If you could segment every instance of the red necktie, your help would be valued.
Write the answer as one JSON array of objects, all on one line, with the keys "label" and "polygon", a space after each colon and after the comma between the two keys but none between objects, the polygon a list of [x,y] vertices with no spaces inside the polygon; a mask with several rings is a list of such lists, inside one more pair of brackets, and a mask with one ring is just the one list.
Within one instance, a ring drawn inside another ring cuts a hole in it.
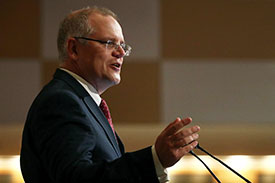
[{"label": "red necktie", "polygon": [[[111,115],[107,104],[105,100],[103,99],[102,99],[100,104],[100,108],[104,114],[108,121],[112,129],[114,134],[115,134],[115,132],[112,121]],[[116,138],[116,135],[115,136]]]}]

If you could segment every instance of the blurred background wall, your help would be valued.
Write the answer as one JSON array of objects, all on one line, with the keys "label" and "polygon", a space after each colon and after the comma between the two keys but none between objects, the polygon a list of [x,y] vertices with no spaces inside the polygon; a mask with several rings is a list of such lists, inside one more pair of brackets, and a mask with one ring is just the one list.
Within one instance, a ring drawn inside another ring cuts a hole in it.
[{"label": "blurred background wall", "polygon": [[275,148],[274,144],[275,136],[275,94],[275,12],[275,0],[198,0],[194,1],[180,0],[133,0],[129,1],[121,0],[57,0],[53,1],[41,0],[0,0],[0,7],[0,114],[0,155],[19,155],[22,129],[28,109],[32,101],[44,84],[48,82],[59,63],[57,58],[56,37],[59,23],[70,11],[90,5],[106,6],[118,14],[123,28],[126,42],[133,47],[132,55],[125,59],[122,72],[122,80],[121,84],[110,89],[103,96],[110,106],[116,129],[124,141],[127,150],[131,151],[152,144],[162,128],[177,117],[191,116],[194,122],[202,127],[200,143],[214,153],[218,155],[275,155]]}]

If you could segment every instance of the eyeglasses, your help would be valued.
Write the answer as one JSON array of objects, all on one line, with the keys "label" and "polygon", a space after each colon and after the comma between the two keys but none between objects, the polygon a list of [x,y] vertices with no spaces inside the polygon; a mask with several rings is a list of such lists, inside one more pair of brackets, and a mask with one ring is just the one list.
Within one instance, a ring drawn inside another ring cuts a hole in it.
[{"label": "eyeglasses", "polygon": [[128,44],[122,43],[118,44],[113,42],[114,41],[108,40],[106,41],[89,38],[83,37],[73,37],[76,39],[82,39],[90,41],[93,41],[106,45],[106,48],[112,49],[116,49],[116,50],[120,47],[124,50],[125,54],[124,56],[129,56],[131,52],[132,49],[131,46],[127,45]]}]

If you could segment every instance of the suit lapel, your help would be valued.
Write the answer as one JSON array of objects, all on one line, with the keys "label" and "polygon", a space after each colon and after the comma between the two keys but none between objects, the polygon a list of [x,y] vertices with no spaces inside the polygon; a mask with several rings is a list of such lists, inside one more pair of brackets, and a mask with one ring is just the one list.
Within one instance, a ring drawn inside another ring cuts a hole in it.
[{"label": "suit lapel", "polygon": [[112,145],[115,150],[115,151],[120,158],[121,154],[121,153],[115,137],[113,132],[110,126],[108,121],[101,110],[100,109],[89,94],[88,93],[81,85],[78,81],[69,74],[66,72],[59,69],[58,68],[54,76],[55,78],[64,80],[67,84],[71,86],[80,97],[84,99],[83,100],[85,104],[94,117],[98,120],[97,121],[103,129],[105,132],[108,139]]},{"label": "suit lapel", "polygon": [[116,152],[118,156],[121,156],[120,150],[119,149],[118,144],[115,137],[111,127],[110,126],[108,121],[101,110],[100,109],[95,103],[91,97],[85,97],[84,100],[85,104],[86,104],[90,111],[98,121],[98,122],[104,130],[108,138]]},{"label": "suit lapel", "polygon": [[116,132],[116,137],[119,147],[121,154],[124,154],[125,153],[125,149],[123,144],[120,138],[117,134]]}]

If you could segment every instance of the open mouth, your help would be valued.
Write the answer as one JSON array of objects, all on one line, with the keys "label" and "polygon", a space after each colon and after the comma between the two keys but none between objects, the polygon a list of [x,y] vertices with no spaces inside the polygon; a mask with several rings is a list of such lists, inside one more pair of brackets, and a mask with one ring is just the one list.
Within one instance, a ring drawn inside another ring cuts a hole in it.
[{"label": "open mouth", "polygon": [[116,63],[115,63],[111,65],[118,69],[120,69],[121,65],[122,64]]}]

